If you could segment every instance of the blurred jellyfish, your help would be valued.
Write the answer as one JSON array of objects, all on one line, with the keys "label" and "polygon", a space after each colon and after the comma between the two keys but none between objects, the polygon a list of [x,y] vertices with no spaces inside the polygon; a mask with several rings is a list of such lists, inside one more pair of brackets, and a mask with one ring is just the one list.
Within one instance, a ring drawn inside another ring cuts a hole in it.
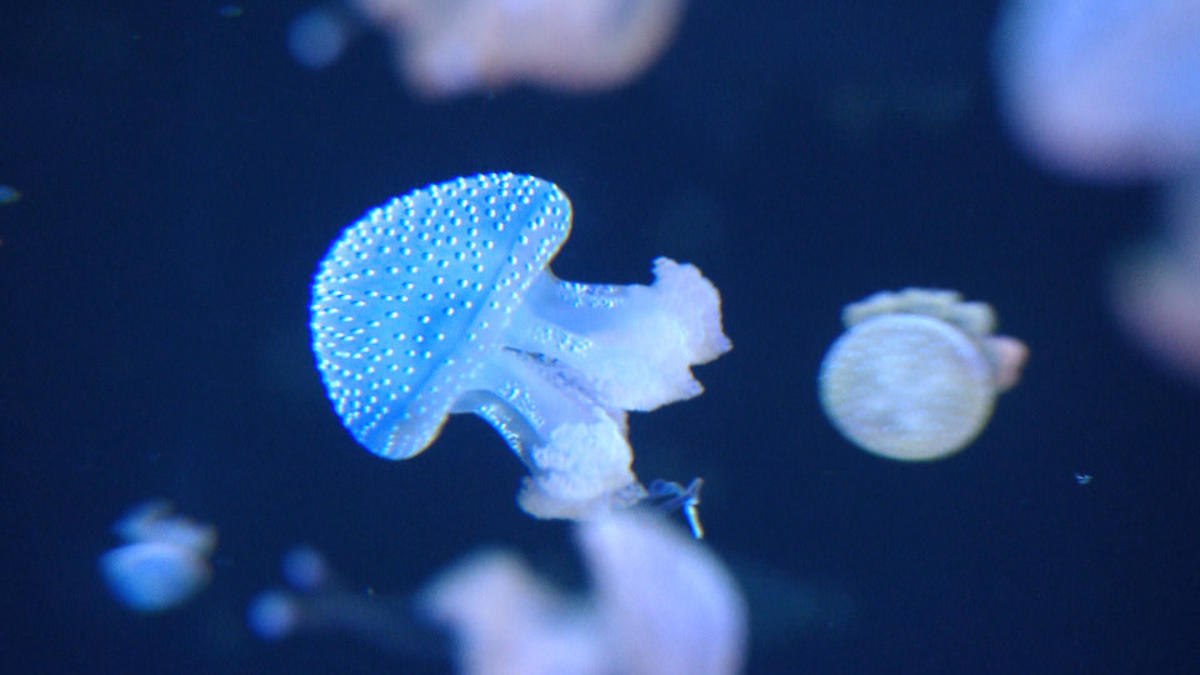
[{"label": "blurred jellyfish", "polygon": [[1125,252],[1114,266],[1110,283],[1112,301],[1117,315],[1130,334],[1167,367],[1200,382],[1200,175],[1176,183],[1169,191],[1165,212],[1166,232],[1149,243]]},{"label": "blurred jellyfish", "polygon": [[1145,176],[1166,176],[1200,164],[1200,2],[1193,0],[1011,0],[996,29],[995,59],[1002,105],[1015,134],[1026,150],[1049,167],[1080,176],[1111,179]]},{"label": "blurred jellyfish", "polygon": [[957,292],[910,288],[897,292],[880,292],[844,308],[842,319],[848,331],[836,340],[822,362],[819,378],[820,399],[826,415],[843,436],[865,450],[886,457],[903,460],[928,460],[948,456],[968,445],[983,429],[991,414],[996,394],[1016,384],[1027,355],[1027,348],[1015,338],[991,335],[996,322],[992,307],[980,302],[963,302]]},{"label": "blurred jellyfish", "polygon": [[100,571],[114,597],[128,608],[144,612],[156,612],[171,608],[190,598],[208,583],[212,574],[208,559],[216,545],[216,529],[210,525],[201,525],[188,518],[171,514],[172,505],[164,500],[152,500],[134,508],[114,524],[113,531],[128,543],[104,553],[99,560]]},{"label": "blurred jellyfish", "polygon": [[326,4],[309,9],[295,18],[288,27],[287,38],[287,46],[294,59],[302,65],[315,69],[326,67],[338,59],[352,40],[363,30],[361,19],[345,7],[335,4]]},{"label": "blurred jellyfish", "polygon": [[393,41],[399,68],[416,91],[428,97],[452,96],[475,90],[494,90],[522,82],[555,89],[578,91],[611,88],[629,81],[646,69],[662,53],[674,32],[684,4],[681,0],[455,0],[350,0],[368,20],[387,33]]},{"label": "blurred jellyfish", "polygon": [[743,662],[747,636],[747,618],[744,601],[731,575],[710,551],[663,520],[646,512],[626,511],[578,524],[577,536],[593,585],[587,598],[569,598],[532,576],[518,558],[497,552],[473,558],[446,573],[426,590],[421,604],[432,621],[449,626],[456,643],[461,671],[473,675],[497,673],[619,673],[637,675],[720,675],[739,672]]},{"label": "blurred jellyfish", "polygon": [[352,588],[338,577],[320,552],[308,546],[300,546],[286,553],[281,565],[289,590],[276,589],[261,592],[250,602],[246,617],[248,627],[259,639],[274,641],[305,633],[342,632],[408,659],[445,659],[450,649],[440,634],[413,619],[407,602],[394,598],[380,596],[365,590]]},{"label": "blurred jellyfish", "polygon": [[[568,595],[535,576],[517,554],[502,550],[479,551],[439,575],[409,603],[351,591],[334,580],[317,552],[303,547],[289,553],[283,565],[294,590],[261,592],[247,610],[247,622],[259,638],[274,640],[305,632],[341,631],[369,641],[405,657],[451,657],[461,674],[581,675],[585,674],[718,675],[738,673],[744,660],[748,626],[744,599],[731,575],[712,552],[652,512],[633,509],[578,523],[576,533],[592,583],[588,595]],[[293,577],[297,566],[319,568],[317,575],[306,572]]]},{"label": "blurred jellyfish", "polygon": [[692,377],[689,366],[713,360],[731,347],[722,331],[718,292],[695,267],[659,257],[654,263],[655,282],[649,286],[595,285],[558,280],[547,266],[569,234],[572,210],[565,194],[554,184],[527,175],[489,174],[454,180],[409,193],[373,210],[343,232],[323,260],[314,281],[311,320],[314,351],[329,397],[347,429],[370,451],[388,459],[404,459],[418,454],[436,438],[449,413],[474,412],[492,425],[530,472],[517,499],[524,510],[541,518],[582,518],[642,500],[647,493],[631,472],[632,453],[626,437],[626,410],[645,411],[702,393],[702,385]]},{"label": "blurred jellyfish", "polygon": [[[652,512],[628,510],[577,524],[577,538],[593,584],[587,595],[567,595],[536,576],[516,554],[500,550],[483,551],[468,557],[437,577],[408,604],[344,590],[321,573],[322,581],[314,586],[293,583],[293,591],[269,591],[259,595],[249,607],[248,622],[256,634],[265,639],[277,639],[308,631],[342,630],[377,643],[404,656],[441,654],[455,661],[459,672],[474,675],[519,673],[527,674],[723,675],[740,671],[747,642],[747,613],[741,593],[725,566],[706,548]],[[308,548],[294,554],[325,570],[327,566]]]},{"label": "blurred jellyfish", "polygon": [[21,194],[16,188],[10,185],[0,184],[0,205],[14,204],[20,200]]}]

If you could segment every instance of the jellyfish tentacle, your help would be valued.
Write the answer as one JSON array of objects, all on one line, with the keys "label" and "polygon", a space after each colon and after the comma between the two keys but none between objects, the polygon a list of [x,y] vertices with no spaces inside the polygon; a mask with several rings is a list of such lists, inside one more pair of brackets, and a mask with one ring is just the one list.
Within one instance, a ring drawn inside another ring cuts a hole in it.
[{"label": "jellyfish tentacle", "polygon": [[715,288],[694,266],[659,257],[654,264],[655,281],[651,286],[592,284],[563,281],[548,274],[532,286],[526,300],[505,335],[506,344],[520,350],[541,354],[567,365],[582,377],[595,400],[608,407],[642,412],[701,394],[704,389],[691,373],[690,366],[710,362],[732,348],[721,328],[719,297]]}]

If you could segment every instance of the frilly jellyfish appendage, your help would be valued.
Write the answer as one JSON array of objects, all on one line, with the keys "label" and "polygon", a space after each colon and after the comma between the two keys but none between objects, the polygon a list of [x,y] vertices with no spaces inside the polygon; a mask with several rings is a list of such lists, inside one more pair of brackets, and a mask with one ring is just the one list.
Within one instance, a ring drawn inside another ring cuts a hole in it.
[{"label": "frilly jellyfish appendage", "polygon": [[844,308],[843,321],[848,331],[836,340],[823,360],[819,379],[820,399],[827,416],[842,435],[860,447],[875,454],[900,460],[924,460],[945,457],[965,447],[981,432],[990,417],[996,394],[1016,384],[1028,349],[1015,338],[991,335],[996,323],[992,307],[980,302],[962,302],[958,292],[907,288],[897,293],[882,292]]},{"label": "frilly jellyfish appendage", "polygon": [[518,499],[523,509],[540,518],[582,518],[642,500],[646,493],[631,471],[632,453],[626,438],[625,411],[643,411],[702,393],[689,367],[712,360],[731,347],[721,328],[718,293],[694,266],[656,259],[652,286],[591,285],[560,281],[546,267],[570,233],[571,209],[566,196],[553,184],[530,176],[489,174],[438,184],[393,200],[348,228],[327,255],[313,284],[312,322],[314,349],[329,395],[346,427],[372,452],[394,460],[414,456],[434,440],[449,412],[474,412],[491,423],[531,472]]}]

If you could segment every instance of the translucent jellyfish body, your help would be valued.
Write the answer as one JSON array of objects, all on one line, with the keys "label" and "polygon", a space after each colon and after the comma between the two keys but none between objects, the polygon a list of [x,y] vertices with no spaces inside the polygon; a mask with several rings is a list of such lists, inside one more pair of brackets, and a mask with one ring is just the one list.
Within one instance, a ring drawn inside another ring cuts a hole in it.
[{"label": "translucent jellyfish body", "polygon": [[393,39],[400,69],[421,94],[431,97],[451,96],[477,90],[497,90],[521,81],[554,89],[579,91],[611,88],[625,83],[649,67],[670,41],[683,9],[684,0],[520,0],[353,0],[352,4]]},{"label": "translucent jellyfish body", "polygon": [[457,644],[460,671],[476,675],[496,673],[625,673],[635,675],[732,675],[742,668],[748,629],[745,603],[731,575],[710,551],[660,518],[633,510],[582,523],[576,533],[593,582],[589,596],[572,599],[533,575],[518,557],[504,552],[483,553],[452,568],[425,591],[422,605],[429,618],[450,628]]},{"label": "translucent jellyfish body", "polygon": [[1015,338],[991,335],[996,322],[992,308],[983,302],[963,302],[959,293],[943,290],[907,289],[897,292],[881,292],[844,308],[842,320],[848,331],[836,340],[821,363],[818,391],[825,414],[843,436],[865,450],[886,457],[903,460],[925,460],[945,457],[965,447],[981,432],[990,417],[996,395],[1016,383],[1028,349]]},{"label": "translucent jellyfish body", "polygon": [[632,453],[626,438],[625,411],[644,411],[703,392],[689,366],[710,361],[731,348],[721,326],[718,291],[692,266],[659,257],[654,264],[655,282],[649,286],[592,285],[558,280],[546,267],[570,233],[571,207],[566,195],[553,184],[529,175],[491,174],[453,180],[409,193],[373,210],[345,230],[326,255],[314,280],[311,318],[314,352],[328,393],[345,426],[367,449],[390,460],[412,457],[434,441],[449,412],[474,412],[495,428],[530,471],[518,500],[535,517],[581,518],[644,498],[646,492],[630,470]]},{"label": "translucent jellyfish body", "polygon": [[171,608],[185,601],[206,586],[212,575],[208,558],[216,544],[216,529],[210,525],[201,525],[185,517],[171,514],[171,506],[167,501],[155,500],[136,507],[118,521],[113,527],[114,532],[129,543],[108,551],[99,558],[99,567],[103,578],[116,599],[131,609],[144,612],[156,612]]},{"label": "translucent jellyfish body", "polygon": [[654,512],[632,508],[579,523],[575,533],[592,583],[586,593],[569,594],[534,573],[516,553],[494,549],[476,553],[440,574],[411,600],[363,594],[359,588],[337,582],[324,559],[310,548],[291,552],[285,560],[285,574],[291,589],[262,592],[251,604],[246,616],[251,629],[263,639],[275,640],[307,632],[343,632],[374,643],[395,654],[411,657],[443,656],[453,660],[456,672],[470,675],[619,673],[633,675],[730,675],[740,671],[745,656],[748,628],[746,604],[734,579],[716,555]]},{"label": "translucent jellyfish body", "polygon": [[997,24],[995,58],[1001,106],[1022,146],[1049,167],[1084,177],[1111,179],[1171,176],[1200,163],[1200,4],[1193,0],[1009,0]]}]

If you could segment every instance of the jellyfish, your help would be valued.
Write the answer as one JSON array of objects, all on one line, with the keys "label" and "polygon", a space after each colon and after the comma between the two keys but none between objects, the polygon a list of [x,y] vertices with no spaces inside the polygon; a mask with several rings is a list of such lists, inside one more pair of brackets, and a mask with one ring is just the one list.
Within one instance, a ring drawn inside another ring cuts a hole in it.
[{"label": "jellyfish", "polygon": [[414,618],[406,600],[363,591],[342,580],[321,552],[310,546],[302,545],[289,550],[283,557],[281,567],[288,588],[266,590],[256,595],[247,608],[246,621],[251,632],[264,641],[277,641],[305,633],[342,633],[372,644],[385,651],[408,660],[445,660],[450,649],[444,636]]},{"label": "jellyfish", "polygon": [[456,566],[425,588],[418,606],[434,622],[450,628],[462,672],[474,675],[497,673],[624,673],[632,675],[728,675],[741,671],[749,632],[745,601],[731,574],[713,553],[652,512],[633,509],[578,524],[576,537],[592,583],[585,597],[569,597],[531,574],[519,557],[507,552],[484,552]]},{"label": "jellyfish", "polygon": [[612,88],[628,81],[647,69],[665,48],[673,34],[683,8],[684,0],[524,0],[517,2],[506,0],[356,0],[352,2],[368,20],[387,32],[393,40],[399,66],[412,86],[426,97],[452,96],[475,90],[494,90],[522,82],[555,89],[577,91]]},{"label": "jellyfish", "polygon": [[1125,251],[1119,256],[1110,274],[1110,297],[1115,313],[1129,334],[1163,365],[1200,383],[1200,175],[1194,175],[1177,181],[1168,188],[1164,213],[1164,231],[1138,246]]},{"label": "jellyfish", "polygon": [[1200,2],[1187,0],[1011,0],[996,28],[995,60],[1002,106],[1018,139],[1029,153],[1050,167],[1078,176],[1113,180],[1143,177],[1165,177],[1200,164]]},{"label": "jellyfish", "polygon": [[848,330],[834,342],[820,366],[819,395],[826,416],[846,439],[873,454],[900,460],[931,460],[951,455],[969,444],[983,429],[991,415],[996,395],[1016,384],[1029,350],[1016,338],[992,335],[996,321],[993,309],[983,302],[964,302],[955,291],[908,288],[897,292],[881,292],[845,307],[841,319]]},{"label": "jellyfish", "polygon": [[[656,511],[629,509],[576,524],[576,536],[591,582],[586,592],[566,593],[535,574],[518,554],[506,549],[479,550],[440,573],[411,599],[353,592],[331,580],[327,563],[310,549],[296,549],[285,558],[285,572],[292,589],[265,591],[252,600],[246,619],[259,638],[275,640],[308,632],[342,631],[369,641],[407,660],[434,657],[454,661],[457,671],[468,675],[586,673],[731,675],[742,669],[748,638],[748,617],[744,597],[726,566],[709,548],[690,538]],[[320,572],[296,574],[297,562]]]},{"label": "jellyfish", "polygon": [[660,257],[653,262],[654,284],[622,286],[558,280],[547,266],[569,234],[572,210],[566,196],[556,185],[534,177],[505,173],[461,178],[411,192],[372,210],[342,233],[321,263],[312,287],[311,324],[314,353],[328,394],[345,427],[367,450],[391,460],[413,457],[434,441],[449,413],[474,413],[492,425],[529,471],[517,500],[525,511],[540,518],[582,518],[642,500],[647,492],[631,472],[632,452],[626,436],[626,411],[647,411],[703,392],[689,367],[716,359],[732,346],[722,330],[718,292],[696,267]]},{"label": "jellyfish", "polygon": [[216,545],[216,529],[210,525],[201,525],[185,517],[171,514],[172,505],[164,500],[152,500],[134,508],[114,524],[113,531],[128,543],[105,552],[99,559],[99,568],[102,576],[115,598],[130,609],[148,613],[159,612],[181,604],[207,585],[212,575],[208,559]]}]

